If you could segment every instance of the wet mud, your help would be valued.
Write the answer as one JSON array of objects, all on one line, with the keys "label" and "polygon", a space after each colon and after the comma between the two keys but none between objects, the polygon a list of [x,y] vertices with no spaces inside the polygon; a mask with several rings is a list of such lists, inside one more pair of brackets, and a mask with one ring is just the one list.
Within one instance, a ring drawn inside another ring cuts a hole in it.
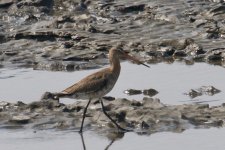
[{"label": "wet mud", "polygon": [[225,29],[224,18],[225,14],[224,10],[225,6],[224,1],[220,0],[216,1],[206,0],[207,1],[198,0],[194,1],[176,0],[172,2],[168,2],[163,0],[153,1],[139,0],[141,1],[126,1],[104,0],[100,1],[76,0],[57,1],[51,0],[46,1],[42,0],[34,0],[30,1],[22,0],[18,1],[8,0],[0,1],[0,10],[1,14],[0,39],[1,46],[0,53],[0,60],[1,66],[7,66],[12,65],[24,67],[33,67],[34,69],[51,70],[65,70],[69,71],[87,69],[98,68],[105,64],[104,60],[107,56],[109,48],[121,41],[124,45],[124,49],[128,50],[134,54],[143,57],[143,61],[150,63],[156,63],[164,61],[171,63],[176,60],[184,61],[188,64],[192,64],[195,62],[205,62],[224,66],[225,49],[224,45]]},{"label": "wet mud", "polygon": [[[201,128],[220,127],[224,126],[225,112],[225,104],[218,106],[210,106],[207,104],[193,104],[171,105],[162,104],[159,99],[149,98],[145,98],[141,101],[122,99],[114,99],[110,97],[105,99],[104,100],[104,105],[109,115],[121,126],[139,134],[149,134],[166,131],[177,132],[182,132],[187,129],[194,128]],[[41,101],[37,101],[27,104],[20,102],[15,103],[1,102],[0,105],[0,127],[3,129],[16,129],[20,128],[23,129],[46,130],[50,129],[65,130],[79,130],[82,118],[83,111],[86,105],[87,101],[78,101],[73,104],[63,104],[58,101],[50,99],[42,99]],[[101,105],[98,100],[93,100],[90,107],[88,109],[84,126],[84,130],[94,130],[98,132],[106,131],[117,132],[118,130],[104,114],[102,111]]]}]

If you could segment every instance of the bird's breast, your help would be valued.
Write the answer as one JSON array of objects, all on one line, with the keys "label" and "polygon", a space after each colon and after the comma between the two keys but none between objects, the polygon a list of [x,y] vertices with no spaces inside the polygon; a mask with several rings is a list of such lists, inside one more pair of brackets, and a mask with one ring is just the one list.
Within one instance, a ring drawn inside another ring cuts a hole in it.
[{"label": "bird's breast", "polygon": [[104,96],[110,92],[113,88],[115,84],[117,81],[119,75],[116,75],[114,74],[110,76],[105,80],[107,80],[105,86],[102,87],[102,88],[95,92],[89,95],[90,98],[100,98]]}]

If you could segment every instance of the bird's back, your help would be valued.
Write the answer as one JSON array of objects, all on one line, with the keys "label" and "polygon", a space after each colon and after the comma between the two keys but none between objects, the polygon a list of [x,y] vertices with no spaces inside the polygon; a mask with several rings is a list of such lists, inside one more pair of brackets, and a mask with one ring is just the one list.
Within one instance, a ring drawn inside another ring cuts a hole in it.
[{"label": "bird's back", "polygon": [[88,76],[81,80],[75,84],[67,88],[61,92],[56,96],[61,97],[65,97],[79,99],[88,99],[99,98],[105,95],[112,90],[118,78],[119,74],[119,71],[118,73],[112,72],[113,71],[109,68],[106,68]]}]

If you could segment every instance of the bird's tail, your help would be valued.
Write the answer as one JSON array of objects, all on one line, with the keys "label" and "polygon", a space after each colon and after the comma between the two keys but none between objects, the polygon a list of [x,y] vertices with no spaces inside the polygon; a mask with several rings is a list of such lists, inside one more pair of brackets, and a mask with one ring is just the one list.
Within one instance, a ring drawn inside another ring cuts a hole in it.
[{"label": "bird's tail", "polygon": [[59,100],[60,97],[64,97],[65,95],[65,94],[60,92],[58,93],[45,92],[42,96],[41,99],[44,100],[52,99],[55,100]]}]

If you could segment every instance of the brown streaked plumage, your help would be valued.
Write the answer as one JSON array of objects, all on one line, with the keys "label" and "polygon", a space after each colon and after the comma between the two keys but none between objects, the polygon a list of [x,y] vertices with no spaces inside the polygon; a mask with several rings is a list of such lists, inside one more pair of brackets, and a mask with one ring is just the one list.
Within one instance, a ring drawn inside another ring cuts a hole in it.
[{"label": "brown streaked plumage", "polygon": [[83,129],[83,125],[87,109],[92,99],[100,99],[101,105],[102,105],[102,109],[104,113],[118,128],[119,129],[124,131],[128,131],[128,130],[121,127],[107,114],[104,107],[103,102],[101,98],[111,91],[115,84],[119,76],[121,67],[120,66],[120,58],[125,58],[133,61],[139,64],[149,67],[137,59],[129,55],[118,46],[117,47],[111,48],[109,51],[109,55],[110,67],[101,70],[86,77],[75,84],[71,86],[59,93],[54,93],[53,95],[58,98],[62,98],[64,97],[78,99],[84,99],[89,100],[84,110],[82,122],[80,130],[80,134],[81,133]]}]

